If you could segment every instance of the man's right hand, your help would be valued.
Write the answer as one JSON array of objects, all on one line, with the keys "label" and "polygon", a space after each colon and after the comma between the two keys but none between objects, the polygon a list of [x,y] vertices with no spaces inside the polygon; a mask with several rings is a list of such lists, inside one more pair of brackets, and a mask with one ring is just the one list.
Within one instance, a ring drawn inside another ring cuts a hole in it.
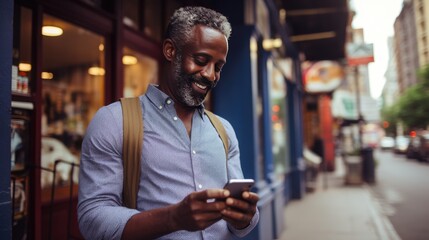
[{"label": "man's right hand", "polygon": [[171,224],[175,224],[174,229],[193,231],[201,230],[205,229],[216,222],[222,219],[221,211],[225,209],[226,205],[225,201],[215,201],[213,200],[225,199],[229,196],[229,192],[222,189],[210,189],[191,193],[180,202],[173,207],[171,214],[172,220]]},{"label": "man's right hand", "polygon": [[122,236],[122,239],[153,239],[176,231],[183,230],[194,231],[206,229],[208,227],[221,219],[222,217],[221,211],[225,209],[226,205],[225,201],[214,201],[220,199],[226,199],[229,195],[229,191],[221,189],[210,189],[199,192],[194,192],[185,197],[182,201],[176,204],[165,207],[141,212],[132,216],[125,226]]}]

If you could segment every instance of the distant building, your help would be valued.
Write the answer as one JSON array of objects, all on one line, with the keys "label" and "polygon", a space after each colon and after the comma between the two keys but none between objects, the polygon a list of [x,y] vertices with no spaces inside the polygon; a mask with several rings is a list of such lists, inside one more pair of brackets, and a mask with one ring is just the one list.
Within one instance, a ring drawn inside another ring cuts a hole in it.
[{"label": "distant building", "polygon": [[393,105],[398,98],[399,94],[398,76],[397,73],[396,58],[395,51],[394,53],[395,40],[392,36],[388,38],[388,43],[389,59],[387,68],[384,76],[385,76],[386,81],[382,92],[382,98],[383,100],[382,105],[386,107],[391,106]]},{"label": "distant building", "polygon": [[429,4],[429,0],[406,0],[404,4],[413,4],[414,13],[415,21],[415,28],[417,40],[417,47],[419,63],[419,67],[425,66],[425,65],[429,64],[429,39],[427,35],[429,32],[429,9],[428,11]]},{"label": "distant building", "polygon": [[[399,93],[403,93],[405,89],[417,83],[417,71],[420,66],[419,63],[419,56],[418,49],[417,38],[415,10],[412,1],[406,0],[403,5],[403,7],[399,15],[396,19],[394,24],[395,40],[395,53],[399,88]],[[420,36],[422,34],[421,28],[417,28]],[[420,45],[424,45],[421,42]],[[418,2],[423,2],[419,0]]]}]

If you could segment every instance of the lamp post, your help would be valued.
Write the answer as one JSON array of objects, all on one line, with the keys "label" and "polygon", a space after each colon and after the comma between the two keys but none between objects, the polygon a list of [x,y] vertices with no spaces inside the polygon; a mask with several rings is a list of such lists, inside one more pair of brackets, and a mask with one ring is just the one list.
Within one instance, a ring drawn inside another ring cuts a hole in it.
[{"label": "lamp post", "polygon": [[359,75],[359,65],[366,65],[374,61],[373,50],[373,44],[360,43],[349,43],[347,46],[347,58],[349,66],[354,67],[354,74],[356,89],[356,102],[358,118],[358,143],[359,145],[358,150],[360,150],[362,167],[362,176],[364,181],[368,183],[375,183],[375,163],[373,157],[373,150],[370,148],[363,148],[362,129],[362,125],[364,121],[361,110],[360,92]]}]

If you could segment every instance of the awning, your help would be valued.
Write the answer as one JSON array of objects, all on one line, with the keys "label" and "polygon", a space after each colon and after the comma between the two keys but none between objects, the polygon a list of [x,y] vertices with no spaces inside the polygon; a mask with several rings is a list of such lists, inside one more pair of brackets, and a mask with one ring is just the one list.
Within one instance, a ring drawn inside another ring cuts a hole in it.
[{"label": "awning", "polygon": [[327,60],[339,60],[345,58],[346,29],[349,22],[350,13],[347,0],[276,0],[278,7],[286,10],[286,22],[291,41],[296,45],[300,52],[304,53],[305,59],[310,61]]}]

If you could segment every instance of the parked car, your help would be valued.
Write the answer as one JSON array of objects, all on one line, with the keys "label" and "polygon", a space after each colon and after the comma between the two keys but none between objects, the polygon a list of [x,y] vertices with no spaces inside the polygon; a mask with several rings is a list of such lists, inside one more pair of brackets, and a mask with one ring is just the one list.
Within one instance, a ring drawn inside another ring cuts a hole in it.
[{"label": "parked car", "polygon": [[410,141],[409,137],[405,136],[397,136],[395,139],[395,143],[394,152],[400,154],[405,154],[408,147]]},{"label": "parked car", "polygon": [[429,161],[429,131],[419,131],[421,132],[417,132],[416,136],[411,138],[408,146],[406,152],[406,157],[416,159],[420,161]]},{"label": "parked car", "polygon": [[393,149],[395,145],[395,141],[393,137],[386,136],[382,138],[380,142],[380,145],[379,145],[382,150],[391,149]]}]

